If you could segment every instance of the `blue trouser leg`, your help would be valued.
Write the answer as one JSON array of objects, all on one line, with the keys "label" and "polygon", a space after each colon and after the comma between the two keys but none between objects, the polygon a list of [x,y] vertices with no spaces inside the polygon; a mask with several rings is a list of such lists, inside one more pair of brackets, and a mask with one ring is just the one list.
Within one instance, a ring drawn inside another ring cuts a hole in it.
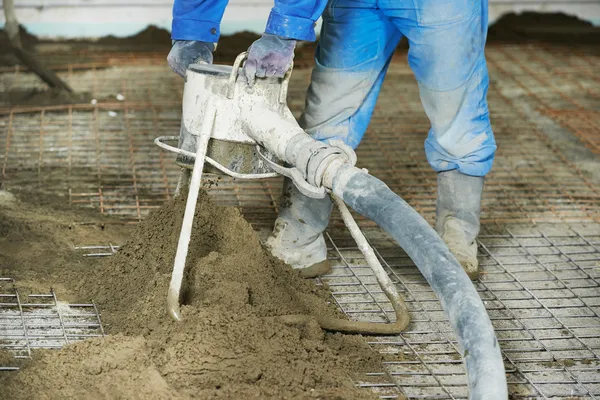
[{"label": "blue trouser leg", "polygon": [[357,147],[363,137],[371,118],[376,101],[392,55],[401,37],[400,33],[376,6],[376,1],[362,1],[338,0],[331,2],[323,16],[323,25],[319,44],[316,51],[314,67],[306,100],[306,108],[300,119],[301,126],[316,139],[326,141],[334,139],[340,139],[353,148]]},{"label": "blue trouser leg", "polygon": [[[323,140],[340,139],[353,148],[358,146],[367,128],[393,52],[403,34],[410,41],[409,62],[419,84],[421,100],[431,123],[431,129],[425,143],[426,156],[432,168],[438,172],[456,170],[465,175],[485,176],[491,168],[496,147],[490,125],[486,99],[488,78],[483,50],[487,25],[487,0],[457,0],[441,3],[437,0],[332,0],[323,16],[323,25],[320,42],[317,49],[311,83],[307,93],[306,108],[300,119],[301,126],[316,139]],[[319,209],[319,215],[329,214],[331,203],[329,199],[311,200],[306,212]],[[328,219],[312,227],[305,227],[308,237],[314,237],[327,226]],[[294,206],[292,201],[281,208],[280,217],[296,214],[285,208]],[[303,196],[297,192],[291,198]]]},{"label": "blue trouser leg", "polygon": [[487,0],[454,0],[447,2],[436,0],[414,0],[415,8],[413,14],[393,7],[398,1],[382,0],[384,12],[409,40],[409,63],[419,84],[421,101],[431,123],[431,127],[425,143],[426,156],[432,168],[438,172],[438,192],[436,208],[436,229],[471,278],[475,280],[478,276],[477,244],[475,240],[480,228],[480,206],[484,177],[492,167],[496,146],[490,123],[486,98],[489,81],[484,51],[487,28]]},{"label": "blue trouser leg", "polygon": [[454,0],[450,2],[442,2],[435,0],[413,0],[416,7],[413,12],[395,7],[397,0],[387,0],[381,6],[385,14],[409,40],[410,47],[408,59],[419,85],[421,101],[431,123],[431,127],[425,143],[426,156],[432,168],[438,172],[453,170],[472,176],[485,176],[491,169],[496,148],[495,140],[491,128],[486,97],[489,81],[484,52],[487,28],[487,0]]},{"label": "blue trouser leg", "polygon": [[[358,145],[368,125],[392,54],[400,38],[400,34],[374,5],[376,1],[360,2],[339,0],[331,3],[323,16],[323,24],[320,41],[315,56],[315,63],[310,86],[307,93],[306,108],[300,119],[300,125],[315,138],[324,141],[339,139],[354,148]],[[279,237],[277,242],[290,249],[305,247],[320,239],[327,226],[333,205],[329,198],[311,199],[301,194],[286,177],[278,218],[273,235]],[[357,30],[358,25],[372,33],[364,36],[364,31]]]}]

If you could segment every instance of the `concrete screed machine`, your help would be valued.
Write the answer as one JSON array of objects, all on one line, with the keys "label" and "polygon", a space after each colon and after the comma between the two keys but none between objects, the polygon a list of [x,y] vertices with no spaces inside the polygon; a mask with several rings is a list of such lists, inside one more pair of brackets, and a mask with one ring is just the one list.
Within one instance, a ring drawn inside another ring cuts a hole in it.
[{"label": "concrete screed machine", "polygon": [[[382,182],[363,169],[355,167],[356,157],[353,150],[341,142],[323,143],[312,138],[300,127],[287,105],[287,92],[292,69],[282,78],[258,78],[251,87],[241,73],[247,53],[242,53],[236,59],[233,66],[201,64],[191,65],[187,70],[183,98],[182,126],[197,140],[195,153],[167,144],[179,140],[179,136],[164,136],[156,138],[155,143],[165,149],[194,160],[193,169],[182,168],[176,194],[188,189],[187,201],[167,299],[167,311],[174,320],[181,320],[179,299],[192,227],[203,171],[244,179],[264,179],[282,175],[288,177],[304,195],[315,198],[331,197],[341,213],[343,220],[397,314],[394,323],[378,323],[317,317],[318,322],[324,330],[371,335],[393,335],[402,332],[409,323],[409,316],[401,297],[345,205],[375,222],[399,244],[413,261],[436,294],[454,330],[466,365],[470,399],[504,399],[508,398],[505,371],[497,338],[484,306],[473,284],[437,233],[421,216]],[[304,315],[279,316],[287,324],[304,324],[309,317]]]}]

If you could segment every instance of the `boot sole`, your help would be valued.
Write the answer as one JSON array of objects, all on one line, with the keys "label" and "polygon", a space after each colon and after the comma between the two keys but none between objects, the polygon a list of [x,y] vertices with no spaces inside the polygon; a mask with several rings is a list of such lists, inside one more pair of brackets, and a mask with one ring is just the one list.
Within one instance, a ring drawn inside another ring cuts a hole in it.
[{"label": "boot sole", "polygon": [[478,279],[480,275],[479,267],[478,263],[474,264],[473,263],[472,261],[464,258],[459,255],[453,253],[453,254],[457,259],[457,260],[463,269],[467,274],[472,281],[474,281]]},{"label": "boot sole", "polygon": [[319,276],[324,275],[331,271],[331,264],[329,260],[324,260],[324,261],[317,263],[305,268],[300,268],[296,269],[299,273],[301,278],[314,278]]},{"label": "boot sole", "polygon": [[480,276],[480,272],[477,266],[473,269],[468,266],[463,265],[462,264],[463,268],[471,280],[474,281],[478,280]]},{"label": "boot sole", "polygon": [[195,160],[193,158],[183,155],[180,154],[176,159],[175,164],[176,162],[176,165],[182,168],[193,169]]}]

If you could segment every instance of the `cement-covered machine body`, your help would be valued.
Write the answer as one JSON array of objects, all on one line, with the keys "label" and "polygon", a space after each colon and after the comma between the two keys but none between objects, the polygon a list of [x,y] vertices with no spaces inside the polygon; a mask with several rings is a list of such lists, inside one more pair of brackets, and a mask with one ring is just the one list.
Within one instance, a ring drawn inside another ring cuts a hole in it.
[{"label": "cement-covered machine body", "polygon": [[[243,143],[254,144],[255,140],[245,133],[243,127],[243,121],[240,117],[241,110],[257,102],[263,103],[280,113],[280,118],[295,121],[294,117],[286,103],[287,89],[281,84],[288,79],[271,78],[259,80],[253,87],[248,86],[243,78],[239,78],[239,66],[211,65],[200,64],[191,66],[187,73],[183,96],[183,121],[190,132],[198,134],[207,106],[209,102],[214,105],[217,111],[214,130],[211,137],[218,140],[233,141]],[[235,97],[236,101],[232,101]]]},{"label": "cement-covered machine body", "polygon": [[[308,196],[321,197],[332,193],[356,211],[377,223],[407,252],[437,295],[454,330],[467,367],[471,399],[507,399],[507,387],[503,361],[494,330],[481,299],[465,272],[432,227],[413,209],[382,182],[354,165],[356,161],[353,151],[342,144],[326,144],[313,139],[300,128],[286,104],[287,79],[281,80],[273,79],[259,80],[250,88],[238,72],[240,57],[234,67],[195,65],[188,70],[184,96],[184,122],[191,133],[197,135],[208,132],[212,141],[237,146],[253,146],[256,150],[252,163],[265,171],[271,170],[290,177],[299,189]],[[205,123],[206,118],[212,119],[210,124]]]},{"label": "cement-covered machine body", "polygon": [[[204,118],[208,103],[211,102],[216,107],[215,125],[206,155],[229,169],[237,173],[249,175],[265,173],[271,171],[264,161],[256,152],[255,140],[244,133],[243,120],[240,116],[242,109],[255,102],[267,104],[270,109],[277,110],[279,118],[291,121],[295,121],[294,117],[287,106],[285,100],[287,93],[287,78],[284,86],[281,79],[263,79],[251,88],[241,79],[231,79],[238,76],[239,64],[233,67],[221,65],[193,65],[187,73],[183,99],[183,116],[182,121],[187,131],[194,135],[198,135]],[[278,162],[267,150],[264,155],[268,158]]]},{"label": "cement-covered machine body", "polygon": [[[259,79],[250,87],[239,73],[240,65],[246,54],[242,54],[236,61],[233,67],[218,65],[192,65],[186,75],[183,106],[183,124],[192,135],[199,135],[208,104],[215,106],[216,112],[214,127],[206,156],[211,157],[228,169],[244,174],[250,179],[257,174],[273,171],[291,178],[303,194],[318,198],[327,195],[321,182],[328,165],[335,159],[341,159],[354,165],[356,158],[353,150],[341,142],[334,143],[329,145],[311,138],[301,129],[286,103],[289,74],[282,79],[275,78]],[[287,168],[284,163],[293,166]],[[255,145],[260,145],[261,151]]]}]

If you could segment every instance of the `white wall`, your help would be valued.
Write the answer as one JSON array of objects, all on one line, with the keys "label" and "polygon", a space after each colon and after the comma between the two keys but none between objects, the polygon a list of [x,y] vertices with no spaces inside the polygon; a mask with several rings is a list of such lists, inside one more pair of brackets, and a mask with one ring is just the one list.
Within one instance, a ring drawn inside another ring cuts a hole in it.
[{"label": "white wall", "polygon": [[[125,36],[133,34],[151,24],[170,29],[172,0],[15,0],[19,20],[31,33],[45,37],[97,37],[106,35]],[[491,23],[504,13],[512,11],[519,12],[523,11],[564,12],[600,25],[600,0],[490,0],[490,19]],[[222,24],[222,34],[228,34],[246,30],[261,32],[273,2],[266,0],[230,0]],[[3,14],[0,18],[0,26],[4,23]]]}]

